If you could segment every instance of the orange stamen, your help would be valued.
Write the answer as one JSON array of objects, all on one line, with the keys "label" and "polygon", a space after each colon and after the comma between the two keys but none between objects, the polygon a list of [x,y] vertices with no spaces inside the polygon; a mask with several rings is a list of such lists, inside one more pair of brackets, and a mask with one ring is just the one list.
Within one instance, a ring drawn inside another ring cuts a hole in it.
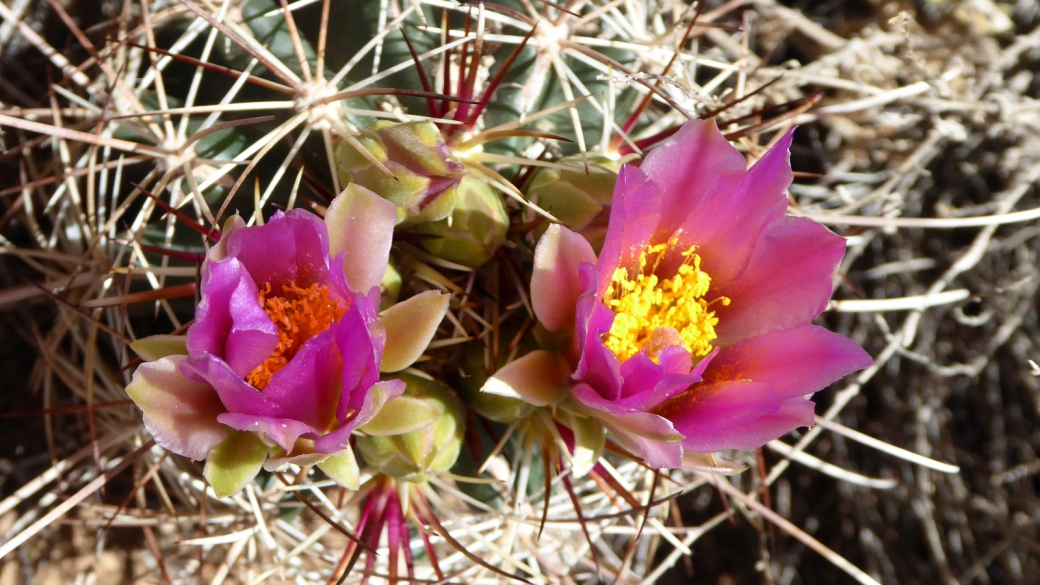
[{"label": "orange stamen", "polygon": [[271,296],[271,284],[265,283],[260,291],[259,299],[260,305],[278,328],[278,344],[270,356],[247,376],[246,381],[259,390],[263,390],[270,382],[272,377],[290,361],[302,347],[307,340],[329,329],[332,324],[339,321],[347,309],[330,296],[328,287],[315,283],[306,288],[300,288],[295,282],[282,286],[283,294],[279,296]]}]

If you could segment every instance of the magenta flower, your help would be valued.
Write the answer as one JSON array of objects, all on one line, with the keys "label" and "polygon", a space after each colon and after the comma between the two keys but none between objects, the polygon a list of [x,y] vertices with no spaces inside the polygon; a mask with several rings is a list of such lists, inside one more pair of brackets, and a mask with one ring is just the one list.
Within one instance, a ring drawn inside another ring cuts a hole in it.
[{"label": "magenta flower", "polygon": [[[547,330],[573,335],[569,351],[563,352],[571,366],[564,408],[601,421],[617,443],[656,468],[681,467],[684,449],[696,453],[755,448],[795,428],[814,423],[814,405],[807,397],[838,379],[873,362],[853,341],[810,323],[824,311],[832,292],[832,279],[846,247],[843,239],[811,220],[784,215],[788,202],[785,191],[792,179],[788,153],[790,133],[748,170],[743,156],[725,140],[712,121],[692,121],[647,156],[641,167],[623,166],[614,193],[606,239],[598,260],[587,240],[564,227],[553,224],[537,245],[531,288],[533,309]],[[526,383],[516,381],[527,355],[498,373],[522,397]],[[528,362],[547,359],[537,351]]]},{"label": "magenta flower", "polygon": [[[378,315],[380,283],[386,270],[396,213],[393,204],[356,185],[332,202],[324,220],[302,209],[277,214],[263,226],[247,227],[237,216],[228,222],[221,240],[208,254],[202,267],[201,300],[180,355],[169,355],[139,366],[127,391],[144,413],[144,424],[160,446],[192,459],[205,459],[225,441],[243,441],[241,433],[249,433],[274,450],[277,460],[316,463],[347,449],[350,432],[373,418],[385,402],[403,393],[405,384],[398,380],[380,381],[380,371],[399,371],[414,361],[426,347],[447,308],[447,295],[429,291],[411,298]],[[246,439],[244,448],[262,463],[269,453]],[[144,340],[144,357],[156,342]]]}]

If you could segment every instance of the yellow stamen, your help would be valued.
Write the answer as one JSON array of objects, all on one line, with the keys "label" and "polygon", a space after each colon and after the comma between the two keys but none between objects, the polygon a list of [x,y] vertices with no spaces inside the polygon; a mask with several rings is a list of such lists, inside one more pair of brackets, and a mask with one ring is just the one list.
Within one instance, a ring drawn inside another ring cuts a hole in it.
[{"label": "yellow stamen", "polygon": [[[615,315],[611,328],[604,338],[604,344],[623,362],[646,348],[649,357],[656,361],[659,353],[666,347],[679,343],[695,358],[704,357],[712,351],[712,341],[717,337],[714,328],[718,321],[714,312],[708,310],[710,303],[704,298],[709,290],[711,277],[700,269],[700,259],[692,246],[681,254],[684,260],[672,277],[661,279],[655,273],[665,253],[674,248],[677,242],[674,238],[666,243],[649,246],[640,254],[638,271],[632,276],[626,268],[616,268],[603,300]],[[717,300],[728,306],[729,298],[721,297]],[[649,257],[656,257],[648,271]]]},{"label": "yellow stamen", "polygon": [[328,287],[315,283],[306,288],[300,288],[295,282],[282,286],[283,294],[279,296],[271,296],[271,286],[268,282],[261,288],[259,298],[260,305],[278,328],[278,344],[270,356],[247,376],[246,381],[259,390],[263,390],[270,382],[272,377],[294,357],[308,339],[325,331],[342,317],[347,309],[330,296]]}]

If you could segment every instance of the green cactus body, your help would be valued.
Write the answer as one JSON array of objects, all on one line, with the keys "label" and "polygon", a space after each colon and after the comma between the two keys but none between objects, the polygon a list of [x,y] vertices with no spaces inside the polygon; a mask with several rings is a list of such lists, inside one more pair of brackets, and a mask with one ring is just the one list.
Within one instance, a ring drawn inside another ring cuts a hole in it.
[{"label": "green cactus body", "polygon": [[[464,405],[446,384],[409,374],[401,374],[397,376],[407,384],[404,395],[389,404],[400,400],[404,405],[413,407],[411,411],[398,414],[394,408],[388,409],[398,421],[374,421],[361,429],[365,434],[358,435],[356,445],[367,463],[386,475],[402,480],[419,483],[450,469],[458,457],[465,431],[465,418]],[[383,434],[383,430],[403,419],[415,419],[418,427],[403,432]]]}]

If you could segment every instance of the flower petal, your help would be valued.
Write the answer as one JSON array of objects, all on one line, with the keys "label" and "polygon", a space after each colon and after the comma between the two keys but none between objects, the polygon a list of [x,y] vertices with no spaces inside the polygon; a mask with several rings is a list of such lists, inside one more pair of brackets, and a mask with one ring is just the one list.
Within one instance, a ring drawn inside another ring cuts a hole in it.
[{"label": "flower petal", "polygon": [[396,217],[395,205],[363,187],[352,182],[330,205],[325,216],[330,242],[330,253],[334,258],[343,252],[343,268],[349,286],[354,292],[367,293],[372,287],[380,284],[387,267]]},{"label": "flower petal", "polygon": [[638,258],[650,242],[666,209],[671,216],[673,209],[663,207],[661,187],[654,181],[650,180],[641,169],[626,164],[621,167],[615,188],[606,237],[597,264],[597,291],[601,296],[607,289],[617,267],[638,267]]},{"label": "flower petal", "polygon": [[187,379],[208,383],[216,392],[227,411],[262,416],[277,416],[280,408],[270,402],[259,392],[242,379],[222,360],[211,355],[189,356],[179,364],[179,370]]},{"label": "flower petal", "polygon": [[505,365],[486,381],[480,392],[517,399],[536,406],[547,406],[556,402],[562,392],[570,374],[570,364],[558,353],[540,349],[531,352]]},{"label": "flower petal", "polygon": [[376,383],[366,387],[356,389],[353,393],[346,397],[349,405],[348,415],[346,419],[342,421],[339,427],[317,438],[314,443],[314,449],[320,453],[332,454],[350,447],[350,436],[353,430],[368,423],[381,411],[385,404],[403,394],[406,384],[400,380],[389,380]]},{"label": "flower petal", "polygon": [[[789,150],[794,131],[786,135],[747,172],[729,172],[720,176],[712,192],[705,196],[700,206],[681,224],[677,251],[684,251],[694,244],[702,261],[702,269],[712,277],[712,288],[717,289],[730,283],[744,272],[766,226],[783,218],[788,202],[786,191],[793,179],[789,158]],[[666,275],[675,270],[683,258],[676,253],[673,257],[674,265],[663,264],[662,269]]]},{"label": "flower petal", "polygon": [[578,298],[582,291],[579,280],[579,266],[583,263],[595,263],[596,257],[587,239],[558,224],[552,224],[539,240],[535,250],[533,271],[531,277],[531,302],[536,316],[545,328],[554,332],[568,331],[574,328],[575,306]]},{"label": "flower petal", "polygon": [[740,439],[744,435],[730,433],[731,428],[744,428],[744,424],[778,412],[780,403],[771,387],[768,383],[741,380],[698,385],[661,406],[656,412],[671,421],[678,432],[684,436],[683,445],[693,451],[707,453],[735,447],[733,439]]},{"label": "flower petal", "polygon": [[217,421],[218,415],[226,411],[217,394],[209,384],[188,379],[179,372],[179,366],[187,357],[176,355],[139,365],[125,391],[143,412],[144,425],[160,446],[174,453],[197,460],[205,460],[211,450],[225,438],[229,430]]},{"label": "flower petal", "polygon": [[778,399],[783,400],[816,392],[848,374],[871,365],[873,361],[869,355],[853,341],[841,335],[810,323],[745,340],[721,349],[704,373],[704,381],[708,384],[740,379],[768,383]]},{"label": "flower petal", "polygon": [[722,429],[707,443],[690,438],[683,442],[685,447],[703,452],[712,452],[724,449],[738,449],[745,450],[757,448],[799,427],[812,426],[815,419],[813,402],[803,397],[799,397],[783,401],[778,405],[776,411],[751,420]]},{"label": "flower petal", "polygon": [[267,358],[277,345],[277,328],[259,304],[259,292],[255,283],[243,264],[235,258],[228,258],[219,262],[205,261],[201,285],[202,299],[196,310],[196,321],[187,331],[186,340],[189,355],[201,355],[206,354],[222,359],[229,359],[234,355],[232,369],[242,378]]},{"label": "flower petal", "polygon": [[586,384],[579,384],[572,389],[572,397],[577,401],[575,405],[578,413],[593,417],[602,422],[617,443],[655,469],[680,467],[682,460],[682,435],[669,420],[656,414],[625,407],[617,403],[605,400],[593,389]]},{"label": "flower petal", "polygon": [[305,423],[288,418],[273,416],[262,416],[238,413],[227,413],[217,416],[220,422],[236,430],[252,433],[261,433],[266,435],[285,451],[291,453],[297,439],[303,436],[314,438],[318,436],[318,431]]},{"label": "flower petal", "polygon": [[641,170],[655,182],[664,194],[661,205],[668,213],[661,215],[658,232],[670,236],[691,216],[714,190],[716,182],[725,174],[745,171],[747,167],[744,156],[738,152],[720,132],[713,119],[704,121],[694,120],[685,123],[679,131],[650,151],[640,166]]},{"label": "flower petal", "polygon": [[285,221],[284,216],[277,213],[265,225],[236,230],[225,238],[227,259],[234,259],[242,264],[255,284],[270,284],[273,290],[281,292],[283,286],[297,281],[297,251],[295,234],[289,222]]},{"label": "flower petal", "polygon": [[341,424],[346,422],[362,405],[369,388],[379,380],[378,364],[385,337],[382,328],[376,320],[372,304],[377,302],[378,292],[371,295],[355,294],[353,302],[333,330],[343,366],[341,379],[342,389],[336,410],[336,419]]},{"label": "flower petal", "polygon": [[600,395],[611,400],[619,399],[622,386],[624,381],[620,373],[620,363],[616,355],[604,346],[602,340],[604,335],[610,330],[614,317],[612,311],[601,302],[596,291],[596,268],[589,264],[583,264],[580,269],[581,283],[586,292],[579,298],[576,310],[576,326],[574,336],[580,350],[579,360],[573,375],[574,380],[586,383],[595,388]]},{"label": "flower petal", "polygon": [[626,428],[607,423],[607,427],[613,440],[620,446],[641,459],[650,467],[654,469],[674,469],[682,466],[683,446],[680,442],[667,442],[649,439],[638,433],[631,432]]},{"label": "flower petal", "polygon": [[717,306],[716,313],[719,321],[715,328],[718,337],[716,344],[722,346],[757,335],[806,323],[819,316],[826,307],[832,292],[832,279],[845,250],[845,240],[829,231],[826,227],[806,218],[787,217],[767,227],[755,251],[747,271],[734,282],[717,290],[718,294],[732,299],[729,306]]},{"label": "flower petal", "polygon": [[416,361],[426,349],[447,311],[450,295],[431,290],[423,292],[390,307],[379,315],[379,321],[386,331],[386,341],[380,366],[381,372],[394,372],[404,369]]},{"label": "flower petal", "polygon": [[642,410],[651,410],[701,379],[700,372],[706,364],[707,359],[701,361],[696,372],[692,371],[692,361],[688,351],[677,344],[664,349],[658,357],[659,364],[650,359],[644,351],[626,360],[621,366],[621,375],[624,379],[619,403]]},{"label": "flower petal", "polygon": [[268,447],[253,434],[233,431],[212,451],[204,469],[204,474],[218,497],[228,497],[237,493],[256,476],[268,454]]},{"label": "flower petal", "polygon": [[367,394],[363,405],[354,420],[354,425],[361,426],[367,424],[375,417],[385,404],[402,395],[406,387],[405,382],[396,379],[378,382],[371,387]]},{"label": "flower petal", "polygon": [[280,416],[297,420],[317,429],[328,428],[333,422],[335,415],[335,407],[340,400],[342,364],[332,331],[326,331],[306,341],[298,353],[280,370],[272,377],[270,383],[263,391],[263,396],[279,408]]}]

